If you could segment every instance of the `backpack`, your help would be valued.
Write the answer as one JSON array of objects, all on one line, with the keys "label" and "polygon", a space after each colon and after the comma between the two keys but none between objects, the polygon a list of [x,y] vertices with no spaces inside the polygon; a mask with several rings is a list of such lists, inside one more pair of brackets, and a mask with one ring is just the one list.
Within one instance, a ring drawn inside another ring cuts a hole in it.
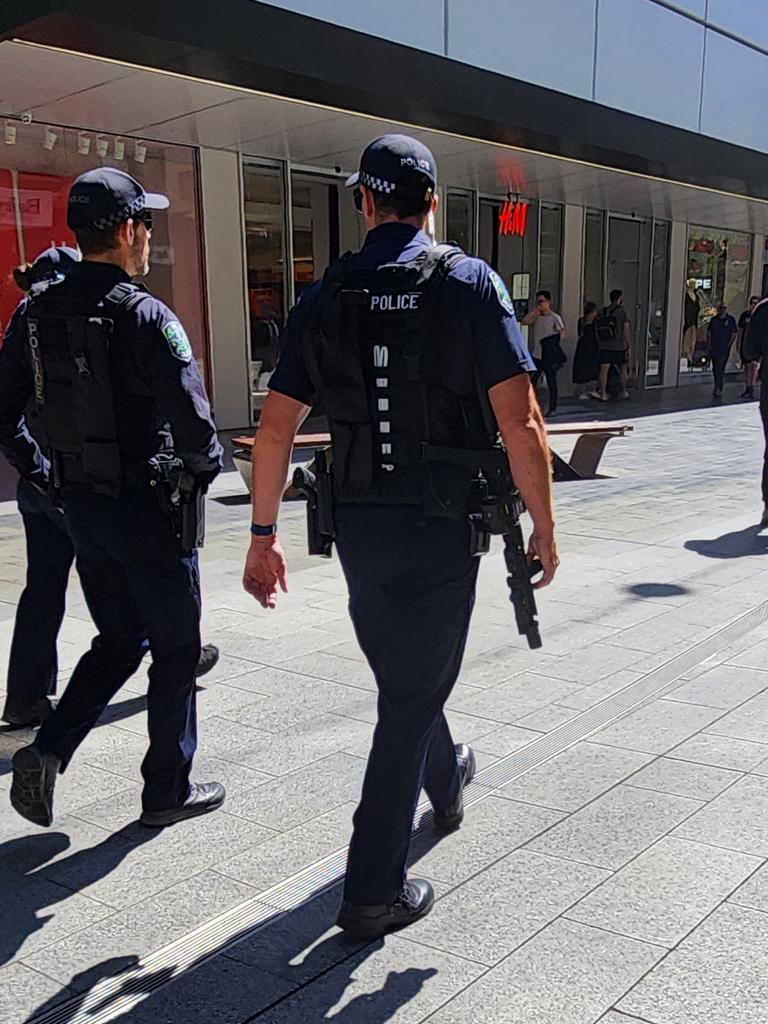
[{"label": "backpack", "polygon": [[601,314],[594,320],[596,336],[599,342],[607,342],[614,341],[618,338],[619,332],[617,319],[613,312],[612,314],[608,307],[604,307]]}]

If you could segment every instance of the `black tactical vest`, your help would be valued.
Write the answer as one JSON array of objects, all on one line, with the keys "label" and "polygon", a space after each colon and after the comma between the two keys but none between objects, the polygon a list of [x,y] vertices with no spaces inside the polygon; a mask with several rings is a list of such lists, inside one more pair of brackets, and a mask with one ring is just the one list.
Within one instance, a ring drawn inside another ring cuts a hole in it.
[{"label": "black tactical vest", "polygon": [[443,245],[425,251],[409,262],[386,264],[372,270],[355,269],[351,256],[343,257],[326,272],[315,306],[315,314],[303,337],[304,359],[321,403],[328,416],[332,443],[335,497],[338,502],[421,505],[426,514],[460,518],[465,514],[473,467],[425,460],[426,446],[487,451],[497,438],[473,375],[460,382],[444,373],[446,353],[459,342],[451,336],[451,325],[441,317],[440,297],[449,270],[464,254],[457,248]]},{"label": "black tactical vest", "polygon": [[114,397],[112,349],[116,326],[120,318],[145,292],[141,286],[121,282],[107,294],[100,308],[93,295],[75,296],[60,293],[54,285],[30,301],[25,315],[28,351],[34,378],[34,401],[41,423],[52,466],[53,487],[84,489],[115,497],[126,483],[136,483],[136,467],[125,465],[121,457]]}]

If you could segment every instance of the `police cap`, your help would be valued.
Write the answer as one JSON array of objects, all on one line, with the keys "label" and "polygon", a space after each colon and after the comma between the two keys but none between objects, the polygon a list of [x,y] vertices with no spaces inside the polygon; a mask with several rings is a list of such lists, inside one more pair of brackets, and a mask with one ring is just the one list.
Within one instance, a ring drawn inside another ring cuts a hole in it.
[{"label": "police cap", "polygon": [[416,139],[402,134],[388,134],[372,141],[361,155],[359,171],[349,177],[346,182],[347,187],[362,185],[374,192],[429,199],[437,183],[437,166],[434,156],[428,148]]},{"label": "police cap", "polygon": [[105,229],[118,224],[145,210],[163,210],[169,207],[169,199],[161,194],[147,193],[141,184],[124,171],[110,167],[102,167],[85,172],[77,178],[70,189],[66,222],[72,231],[87,228]]}]

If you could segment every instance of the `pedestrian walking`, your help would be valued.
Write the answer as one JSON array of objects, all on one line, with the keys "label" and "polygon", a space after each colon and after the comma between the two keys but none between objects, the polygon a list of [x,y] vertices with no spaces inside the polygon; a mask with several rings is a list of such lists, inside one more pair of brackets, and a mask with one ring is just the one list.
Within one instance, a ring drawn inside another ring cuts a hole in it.
[{"label": "pedestrian walking", "polygon": [[[13,756],[12,805],[26,819],[48,827],[53,821],[54,783],[120,686],[139,667],[148,638],[152,659],[147,700],[150,745],[143,763],[142,823],[158,827],[219,807],[225,794],[220,783],[191,784],[189,776],[196,744],[195,670],[200,658],[200,593],[194,542],[172,517],[173,512],[186,511],[185,524],[195,525],[180,492],[196,498],[221,469],[221,449],[187,334],[171,310],[130,280],[148,273],[153,211],[168,207],[167,197],[147,193],[139,183],[123,172],[106,166],[80,176],[69,191],[68,220],[83,257],[64,279],[25,303],[14,318],[0,353],[0,450],[34,488],[53,491],[65,512],[84,595],[99,634],[80,660],[55,711],[43,722],[35,742]],[[47,447],[45,455],[24,424],[24,412],[31,400],[39,416]]]},{"label": "pedestrian walking", "polygon": [[[392,134],[373,141],[362,154],[359,171],[348,180],[368,231],[362,250],[333,263],[322,280],[305,289],[287,324],[280,361],[271,379],[253,451],[253,526],[243,585],[265,608],[274,608],[286,581],[286,563],[275,526],[295,433],[318,395],[328,413],[332,440],[335,541],[349,591],[349,609],[359,643],[373,671],[379,692],[378,718],[350,846],[339,925],[354,937],[372,938],[415,921],[430,911],[435,897],[428,881],[405,878],[413,816],[422,783],[434,809],[435,828],[444,834],[459,827],[463,818],[463,790],[475,773],[475,756],[466,744],[455,745],[443,709],[459,673],[474,600],[478,561],[471,553],[467,503],[473,463],[498,437],[482,410],[493,411],[504,441],[512,473],[535,524],[529,551],[541,559],[545,572],[539,585],[550,583],[557,566],[546,430],[528,376],[534,368],[504,283],[486,264],[450,246],[434,246],[425,230],[436,209],[437,168],[432,153],[415,138]],[[462,450],[466,462],[435,461],[444,446]]]},{"label": "pedestrian walking", "polygon": [[722,398],[724,386],[726,366],[730,357],[732,347],[738,335],[737,323],[733,316],[729,314],[727,305],[722,302],[717,305],[717,314],[710,319],[707,329],[708,335],[708,344],[713,370],[714,383],[713,398],[718,399]]},{"label": "pedestrian walking", "polygon": [[622,399],[629,399],[628,382],[629,363],[631,358],[631,330],[629,318],[623,305],[623,292],[619,289],[613,289],[609,295],[610,303],[595,320],[595,327],[599,348],[599,385],[600,401],[608,402],[608,380],[611,367],[615,367],[619,375],[619,394]]},{"label": "pedestrian walking", "polygon": [[[0,718],[9,725],[19,728],[37,727],[51,712],[57,687],[58,667],[57,640],[65,612],[67,586],[74,557],[74,550],[62,508],[54,506],[41,488],[20,476],[17,487],[17,502],[25,533],[27,564],[25,587],[18,602],[9,656],[5,704]],[[13,277],[20,290],[30,297],[37,297],[50,285],[60,283],[81,257],[77,250],[65,246],[44,250],[31,265],[22,265],[14,270]],[[214,644],[203,646],[196,673],[197,677],[204,675],[218,663],[219,651]],[[45,440],[34,402],[26,410],[26,426],[41,448],[45,448]],[[16,315],[21,316],[26,303],[21,303]]]},{"label": "pedestrian walking", "polygon": [[595,322],[598,315],[598,305],[588,300],[584,305],[582,317],[578,320],[578,338],[573,361],[573,383],[579,386],[579,399],[585,401],[591,397],[599,399],[599,393],[596,389],[599,375],[599,348],[595,326]]},{"label": "pedestrian walking", "polygon": [[557,413],[558,393],[557,373],[566,364],[567,358],[561,347],[566,335],[564,322],[559,315],[552,309],[550,292],[546,290],[536,292],[534,309],[522,319],[522,323],[530,328],[531,336],[531,350],[536,366],[533,381],[534,387],[538,386],[541,376],[545,378],[548,391],[548,407],[547,416],[553,416]]},{"label": "pedestrian walking", "polygon": [[747,330],[753,313],[760,300],[760,296],[752,296],[749,300],[748,308],[741,313],[738,322],[738,347],[739,355],[745,374],[745,388],[740,397],[746,400],[754,400],[754,392],[760,367],[759,361],[746,359],[744,351],[744,342]]},{"label": "pedestrian walking", "polygon": [[765,441],[765,447],[762,474],[763,524],[768,526],[768,386],[766,386],[766,356],[768,356],[768,297],[757,303],[752,312],[742,344],[745,360],[759,364],[760,390],[760,401],[759,408]]}]

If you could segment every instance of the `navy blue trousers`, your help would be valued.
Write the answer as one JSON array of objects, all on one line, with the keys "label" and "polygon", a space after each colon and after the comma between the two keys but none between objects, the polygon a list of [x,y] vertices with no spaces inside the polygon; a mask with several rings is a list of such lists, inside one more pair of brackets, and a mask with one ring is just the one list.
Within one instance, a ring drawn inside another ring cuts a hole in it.
[{"label": "navy blue trousers", "polygon": [[63,513],[53,509],[47,498],[22,479],[17,488],[17,498],[25,533],[27,560],[26,586],[18,602],[9,659],[7,685],[7,701],[10,706],[26,705],[55,692],[58,671],[57,638],[65,611],[65,598],[69,575],[74,558],[74,550]]},{"label": "navy blue trousers", "polygon": [[469,525],[440,519],[423,520],[413,507],[347,506],[337,508],[337,548],[349,591],[349,610],[360,646],[374,673],[379,693],[378,716],[359,805],[355,814],[345,884],[345,898],[356,904],[388,904],[398,896],[404,881],[414,813],[422,784],[434,808],[444,809],[457,797],[460,781],[453,741],[443,709],[458,676],[473,608],[478,560],[470,555]]},{"label": "navy blue trousers", "polygon": [[200,596],[196,554],[182,551],[152,489],[124,493],[117,499],[91,494],[67,496],[65,510],[76,554],[76,564],[87,604],[98,632],[88,652],[79,661],[55,711],[39,730],[38,743],[43,750],[57,754],[62,760],[62,771],[120,686],[136,671],[145,652],[147,636],[152,657],[147,698],[149,749],[142,765],[144,810],[160,810],[180,805],[188,795],[190,767],[196,747],[195,671],[200,655]]}]

